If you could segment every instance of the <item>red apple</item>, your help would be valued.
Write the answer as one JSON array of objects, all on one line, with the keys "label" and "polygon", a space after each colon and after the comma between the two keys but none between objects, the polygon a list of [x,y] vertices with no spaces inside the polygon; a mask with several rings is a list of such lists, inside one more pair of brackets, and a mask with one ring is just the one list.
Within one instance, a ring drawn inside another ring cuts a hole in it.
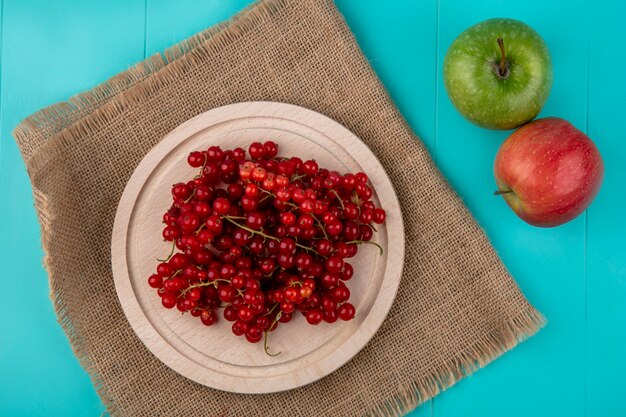
[{"label": "red apple", "polygon": [[542,227],[554,227],[574,219],[588,207],[598,192],[604,175],[603,161],[597,148],[589,138],[567,121],[559,118],[546,118],[533,121],[516,130],[502,145],[497,154],[494,166],[494,171],[498,188],[497,195],[502,195],[507,203],[520,218],[532,225]]}]

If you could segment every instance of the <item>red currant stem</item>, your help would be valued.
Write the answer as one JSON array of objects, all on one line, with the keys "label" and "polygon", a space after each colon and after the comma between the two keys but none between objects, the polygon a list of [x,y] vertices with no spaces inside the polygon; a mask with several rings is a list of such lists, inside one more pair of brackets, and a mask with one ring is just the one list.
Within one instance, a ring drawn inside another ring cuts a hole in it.
[{"label": "red currant stem", "polygon": [[184,200],[184,203],[187,203],[193,199],[195,191],[195,186],[193,191],[192,189],[192,191],[190,195],[187,199]]},{"label": "red currant stem", "polygon": [[308,175],[302,174],[300,175],[294,175],[290,180],[290,182],[294,182],[306,177]]},{"label": "red currant stem", "polygon": [[278,352],[274,354],[270,353],[267,345],[268,337],[270,332],[274,327],[280,318],[282,313],[283,312],[279,312],[276,316],[274,320],[271,324],[267,331],[264,332],[264,350],[267,355],[273,357],[278,356],[282,352]]},{"label": "red currant stem", "polygon": [[299,281],[296,281],[292,282],[289,286],[289,287],[293,287],[297,285],[301,288],[302,287],[304,286],[303,282]]},{"label": "red currant stem", "polygon": [[264,314],[265,316],[269,315],[275,310],[277,306],[279,306],[280,303],[275,303],[274,305],[268,312]]},{"label": "red currant stem", "polygon": [[275,272],[280,268],[280,266],[276,266],[269,274],[264,275],[264,277],[268,278],[272,277]]},{"label": "red currant stem", "polygon": [[372,225],[371,224],[367,224],[367,226],[369,226],[374,232],[378,232],[376,228]]},{"label": "red currant stem", "polygon": [[336,197],[340,204],[342,208],[342,210],[345,210],[345,207],[343,201],[340,197],[336,191],[336,190],[333,189],[332,192]]},{"label": "red currant stem", "polygon": [[201,230],[203,230],[205,226],[205,223],[202,223],[199,228],[195,231],[195,235],[197,236]]},{"label": "red currant stem", "polygon": [[[268,235],[260,231],[255,230],[241,224],[233,220],[231,216],[225,215],[222,217],[227,220],[236,226],[251,233],[264,237],[265,239],[269,239],[277,241],[280,241],[280,239],[274,236]],[[310,247],[296,243],[296,246],[301,248],[307,251],[311,251],[320,256],[321,256],[316,250]]]},{"label": "red currant stem", "polygon": [[172,245],[170,253],[167,257],[166,259],[161,259],[157,258],[156,260],[160,262],[168,262],[172,257],[174,253],[175,249],[175,241],[172,241]]},{"label": "red currant stem", "polygon": [[259,199],[259,203],[261,203],[271,197],[269,196],[271,195],[267,195],[264,197],[260,200]]},{"label": "red currant stem", "polygon": [[265,238],[265,239],[269,239],[277,241],[280,241],[280,239],[276,237],[263,233],[263,232],[252,229],[233,220],[234,217],[227,215],[221,216],[236,226],[253,234],[256,234]]},{"label": "red currant stem", "polygon": [[347,242],[345,243],[349,244],[364,244],[362,243],[374,245],[378,247],[380,251],[380,255],[383,255],[384,251],[382,246],[375,242],[370,241],[355,240]]},{"label": "red currant stem", "polygon": [[206,153],[203,153],[204,157],[204,161],[202,166],[200,169],[200,173],[195,177],[193,178],[201,178],[205,168],[208,161],[208,157],[207,157]]},{"label": "red currant stem", "polygon": [[326,257],[321,255],[314,249],[310,247],[296,243],[296,246],[301,248],[307,251],[311,251],[317,255],[321,257],[326,258]]},{"label": "red currant stem", "polygon": [[316,222],[323,233],[325,238],[328,239],[328,236],[326,232],[325,228],[317,217],[312,213],[310,213],[310,214]]},{"label": "red currant stem", "polygon": [[[203,282],[196,284],[191,285],[181,292],[181,295],[184,295],[191,290],[195,288],[203,287],[208,286],[213,286],[217,289],[217,283],[219,282],[223,282],[227,284],[231,284],[232,283],[228,280],[222,279],[214,279],[213,281],[205,282]],[[235,288],[237,291],[239,295],[243,296],[243,292],[239,289]]]}]

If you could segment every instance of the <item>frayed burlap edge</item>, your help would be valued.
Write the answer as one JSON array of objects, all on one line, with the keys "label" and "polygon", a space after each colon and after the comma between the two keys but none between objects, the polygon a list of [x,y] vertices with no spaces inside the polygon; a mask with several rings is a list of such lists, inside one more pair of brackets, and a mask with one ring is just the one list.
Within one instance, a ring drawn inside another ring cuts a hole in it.
[{"label": "frayed burlap edge", "polygon": [[[168,49],[162,54],[156,54],[93,89],[41,110],[24,120],[13,132],[31,175],[41,172],[48,162],[61,154],[66,146],[89,135],[101,126],[122,115],[125,111],[173,82],[188,70],[194,61],[238,39],[274,13],[291,0],[267,0],[252,5],[229,20],[191,37]],[[545,318],[530,305],[526,310],[485,335],[442,367],[428,375],[400,388],[398,394],[373,409],[365,411],[364,415],[374,417],[399,417],[409,412],[466,376],[479,369],[537,332],[546,322]],[[110,415],[117,415],[120,411],[99,376],[91,357],[79,335],[75,332],[63,301],[52,291],[50,295],[60,324],[67,335],[74,353],[82,366],[87,371],[96,390]],[[55,281],[55,272],[47,260],[48,247],[52,238],[49,226],[52,220],[45,195],[33,187],[35,203],[41,227],[44,264],[51,281]]]},{"label": "frayed burlap edge", "polygon": [[[206,54],[242,36],[276,11],[290,0],[270,0],[253,4],[228,20],[195,35],[169,48],[162,54],[153,55],[124,72],[117,75],[90,90],[72,97],[66,102],[61,102],[42,109],[22,121],[12,132],[24,159],[30,176],[43,170],[47,162],[61,155],[65,146],[90,134],[90,129],[96,128],[123,114],[125,110],[157,91],[163,86],[176,81],[177,77],[187,69],[197,54]],[[107,411],[111,415],[117,415],[119,411],[114,399],[109,393],[98,374],[95,366],[79,335],[74,329],[64,301],[52,290],[50,296],[57,319],[67,336],[74,354],[89,376],[95,389]],[[52,238],[49,225],[53,221],[46,196],[33,186],[33,194],[41,231],[44,267],[48,273],[50,281],[55,281],[56,274],[48,260],[48,249]]]},{"label": "frayed burlap edge", "polygon": [[487,334],[450,361],[443,367],[427,376],[413,382],[408,386],[402,387],[397,395],[364,414],[368,417],[400,417],[413,410],[417,407],[453,385],[461,379],[486,365],[536,333],[548,322],[535,308],[530,307],[527,311],[523,311],[518,315]]}]

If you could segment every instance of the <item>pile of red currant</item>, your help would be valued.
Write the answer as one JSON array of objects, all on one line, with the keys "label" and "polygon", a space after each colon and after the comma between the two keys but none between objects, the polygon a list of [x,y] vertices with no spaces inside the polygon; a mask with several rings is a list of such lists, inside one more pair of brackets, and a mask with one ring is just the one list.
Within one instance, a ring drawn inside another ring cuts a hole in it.
[{"label": "pile of red currant", "polygon": [[226,321],[232,322],[232,332],[255,344],[265,336],[265,350],[267,354],[267,335],[281,323],[288,323],[296,311],[300,311],[311,325],[354,319],[355,307],[349,302],[350,292],[346,284],[353,276],[353,266],[345,260],[355,256],[359,244],[371,242],[376,225],[384,222],[386,214],[371,201],[372,189],[367,185],[368,177],[364,172],[342,174],[322,168],[313,160],[278,157],[278,145],[269,141],[252,143],[248,150],[249,158],[243,148],[225,150],[213,145],[208,150],[191,152],[186,160],[191,167],[199,168],[199,174],[189,181],[175,184],[171,191],[174,202],[163,216],[163,239],[172,242],[172,251],[167,259],[160,260],[155,272],[147,281],[156,290],[165,308],[174,308],[200,318],[202,323],[209,326],[217,322],[219,310]]}]

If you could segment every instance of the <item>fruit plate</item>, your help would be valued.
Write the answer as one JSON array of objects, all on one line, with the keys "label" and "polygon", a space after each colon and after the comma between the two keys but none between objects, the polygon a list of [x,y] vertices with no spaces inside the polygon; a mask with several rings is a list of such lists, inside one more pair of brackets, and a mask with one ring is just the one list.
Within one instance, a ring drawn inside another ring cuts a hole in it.
[{"label": "fruit plate", "polygon": [[[212,388],[239,393],[265,393],[289,390],[312,382],[329,374],[347,362],[367,344],[382,323],[392,304],[399,285],[404,259],[404,232],[399,203],[391,183],[381,164],[367,146],[346,128],[325,116],[307,109],[283,103],[249,102],[229,105],[214,109],[190,119],[171,132],[144,157],[129,180],[118,206],[112,236],[112,267],[116,290],[125,315],[137,335],[151,352],[166,365],[187,378]],[[375,245],[360,245],[358,253],[350,262],[354,268],[354,277],[347,282],[356,311],[354,320],[309,325],[301,314],[294,312],[292,323],[281,326],[269,336],[269,346],[278,356],[265,355],[262,343],[252,344],[231,334],[231,323],[221,318],[214,326],[206,327],[195,317],[162,307],[159,296],[146,282],[156,264],[155,258],[166,256],[172,245],[161,238],[161,217],[171,203],[171,184],[193,177],[197,170],[186,164],[189,152],[217,145],[227,148],[244,147],[257,140],[271,140],[279,144],[280,156],[297,156],[315,159],[321,166],[344,173],[362,171],[368,174],[374,193],[372,200],[387,211],[386,221],[378,227],[373,239],[383,247],[383,255]]]}]

